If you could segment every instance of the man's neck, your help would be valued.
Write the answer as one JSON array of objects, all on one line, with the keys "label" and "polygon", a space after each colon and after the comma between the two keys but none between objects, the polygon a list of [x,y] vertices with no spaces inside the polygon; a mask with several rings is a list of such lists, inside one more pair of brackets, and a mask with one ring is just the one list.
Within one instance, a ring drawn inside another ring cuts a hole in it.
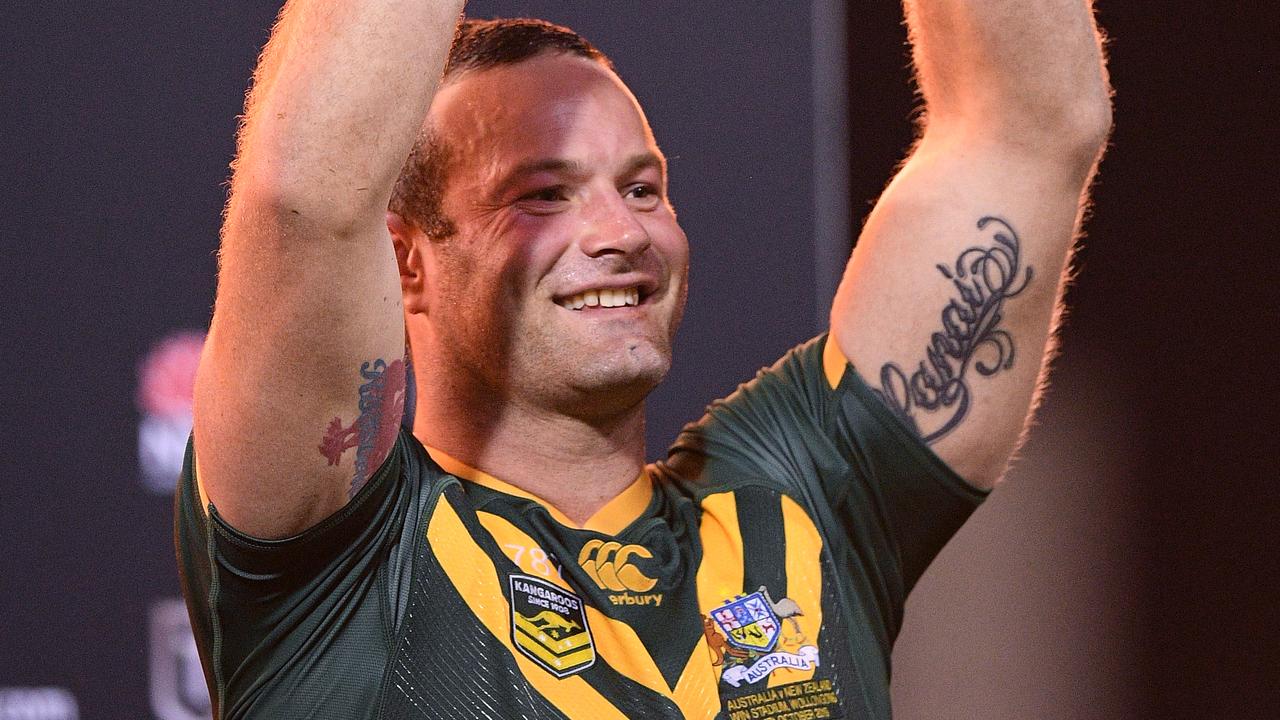
[{"label": "man's neck", "polygon": [[477,399],[465,400],[420,385],[413,432],[425,445],[443,450],[455,459],[543,499],[579,526],[634,482],[644,466],[644,411],[642,403],[606,421],[589,421],[517,403]]}]

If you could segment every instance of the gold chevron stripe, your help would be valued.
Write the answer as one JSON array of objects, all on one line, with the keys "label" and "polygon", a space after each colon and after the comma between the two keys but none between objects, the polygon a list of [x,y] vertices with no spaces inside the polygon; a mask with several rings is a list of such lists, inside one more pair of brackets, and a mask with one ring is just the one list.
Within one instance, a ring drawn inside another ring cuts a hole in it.
[{"label": "gold chevron stripe", "polygon": [[743,542],[736,509],[736,495],[730,491],[709,496],[701,502],[703,512],[700,531],[703,554],[696,578],[698,598],[701,613],[705,616],[726,600],[742,593],[744,580],[743,557]]},{"label": "gold chevron stripe", "polygon": [[[696,645],[674,689],[668,686],[647,648],[631,626],[620,620],[611,619],[594,607],[584,604],[596,651],[600,657],[618,672],[658,694],[670,698],[688,719],[713,717],[720,709],[718,690],[718,671],[710,666],[710,655],[704,639]],[[515,561],[515,547],[531,548],[538,546],[532,537],[501,516],[481,511],[476,514],[483,525],[494,537],[508,557]],[[519,566],[526,573],[538,575],[531,564],[530,555],[528,549],[520,554]],[[544,578],[570,591],[567,583],[561,578],[553,574]]]},{"label": "gold chevron stripe", "polygon": [[509,650],[521,672],[534,689],[572,720],[627,720],[622,712],[581,677],[576,675],[558,679],[516,650],[511,639],[510,604],[502,592],[495,564],[470,536],[461,520],[443,496],[435,505],[427,530],[427,536],[434,552],[450,581],[486,629]]},{"label": "gold chevron stripe", "polygon": [[834,389],[838,387],[850,363],[841,350],[833,333],[829,333],[825,341],[822,358],[825,377],[830,388]]},{"label": "gold chevron stripe", "polygon": [[672,694],[672,699],[688,720],[713,717],[720,712],[721,707],[718,688],[720,669],[711,665],[712,658],[704,636],[695,646]]},{"label": "gold chevron stripe", "polygon": [[549,665],[553,666],[559,669],[569,670],[584,664],[590,663],[595,656],[593,649],[589,647],[565,654],[558,653],[545,646],[538,638],[527,635],[523,627],[516,634],[516,643],[536,655]]},{"label": "gold chevron stripe", "polygon": [[[702,515],[700,534],[702,549],[702,559],[696,575],[697,593],[701,617],[708,617],[711,610],[721,605],[725,600],[742,593],[744,580],[744,556],[743,543],[736,506],[736,496],[732,491],[707,496],[701,503]],[[704,652],[707,667],[712,661],[705,636],[696,649],[684,674],[694,671],[696,677],[705,679],[688,691],[699,696],[711,695],[719,712],[718,687],[723,666],[710,666],[710,672],[695,667],[698,652]],[[710,689],[706,690],[701,683],[711,683]],[[686,681],[682,675],[678,686]]]},{"label": "gold chevron stripe", "polygon": [[[822,625],[822,584],[821,561],[822,542],[820,534],[811,519],[797,503],[784,494],[781,498],[785,543],[785,567],[787,582],[787,598],[792,599],[804,614],[793,618],[805,637],[804,645],[817,645],[817,637]],[[773,672],[768,679],[768,687],[811,679],[814,670],[803,671],[786,668]],[[781,622],[781,639],[785,639],[794,632],[793,620],[783,618]],[[781,600],[775,593],[773,598],[776,603]]]},{"label": "gold chevron stripe", "polygon": [[[588,623],[591,628],[596,650],[607,663],[621,674],[659,694],[669,695],[669,691],[660,671],[649,652],[633,629],[624,622],[611,619],[595,608],[584,603]],[[482,523],[512,560],[515,561],[515,547],[529,548],[538,547],[535,540],[509,521],[495,514],[482,511],[477,513]],[[530,554],[528,550],[520,553],[520,566],[523,571],[536,575],[529,558]],[[557,575],[544,576],[547,580],[570,591],[569,584]]]}]

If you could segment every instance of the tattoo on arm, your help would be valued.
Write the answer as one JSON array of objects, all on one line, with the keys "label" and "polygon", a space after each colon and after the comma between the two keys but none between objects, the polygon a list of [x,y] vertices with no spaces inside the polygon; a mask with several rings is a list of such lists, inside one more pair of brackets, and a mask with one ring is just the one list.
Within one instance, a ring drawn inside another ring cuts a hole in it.
[{"label": "tattoo on arm", "polygon": [[354,497],[378,468],[372,464],[375,457],[380,463],[393,447],[401,422],[404,409],[406,384],[405,362],[398,358],[389,364],[381,358],[363,363],[359,371],[364,382],[359,386],[359,415],[348,427],[336,416],[331,420],[318,448],[330,465],[337,465],[345,451],[354,447],[356,451],[355,468],[348,492],[348,498]]},{"label": "tattoo on arm", "polygon": [[[1033,276],[1032,267],[1020,268],[1020,242],[1017,234],[1007,222],[997,217],[987,216],[978,221],[977,229],[989,234],[994,245],[970,247],[961,253],[952,267],[937,265],[939,272],[954,285],[958,295],[950,300],[941,312],[941,330],[932,333],[925,358],[910,375],[895,363],[885,363],[880,372],[881,388],[874,390],[885,404],[929,444],[952,431],[966,417],[971,401],[968,372],[971,367],[981,376],[991,376],[1014,365],[1014,346],[1011,334],[999,327],[1005,300],[1021,293]],[[927,434],[921,432],[917,415],[921,413],[940,413],[941,425]]]}]

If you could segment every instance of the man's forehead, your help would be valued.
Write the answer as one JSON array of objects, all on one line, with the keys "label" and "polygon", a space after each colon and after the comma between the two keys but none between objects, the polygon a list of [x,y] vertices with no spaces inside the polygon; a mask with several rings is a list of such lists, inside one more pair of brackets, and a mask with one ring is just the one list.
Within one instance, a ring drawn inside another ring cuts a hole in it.
[{"label": "man's forehead", "polygon": [[441,88],[430,111],[435,127],[452,136],[486,135],[500,133],[518,142],[527,142],[530,138],[518,136],[570,128],[577,123],[597,123],[597,130],[620,132],[630,131],[650,135],[647,121],[633,95],[610,69],[591,59],[560,53],[548,52],[519,62],[478,70],[468,70],[451,79]]},{"label": "man's forehead", "polygon": [[558,87],[591,80],[604,81],[625,89],[625,85],[614,71],[606,65],[590,58],[558,50],[550,49],[515,62],[500,63],[480,68],[463,69],[450,74],[444,83],[444,87],[492,83],[499,87],[509,87],[514,81],[524,85],[538,85],[545,91]]},{"label": "man's forehead", "polygon": [[636,99],[610,69],[590,59],[559,53],[547,53],[517,63],[467,72],[449,81],[437,96],[431,115],[434,129],[457,160],[477,173],[479,182],[506,177],[517,166],[556,163],[559,170],[573,170],[572,166],[603,158],[609,165],[648,164],[663,170],[664,162]]}]

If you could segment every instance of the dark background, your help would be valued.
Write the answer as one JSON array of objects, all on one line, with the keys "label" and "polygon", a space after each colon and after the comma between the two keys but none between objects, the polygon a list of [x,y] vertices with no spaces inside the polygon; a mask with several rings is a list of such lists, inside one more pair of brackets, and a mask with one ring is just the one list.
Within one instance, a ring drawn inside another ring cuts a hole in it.
[{"label": "dark background", "polygon": [[[898,715],[907,718],[1275,717],[1280,699],[1280,565],[1277,560],[1276,345],[1280,311],[1276,290],[1276,55],[1271,47],[1280,10],[1193,2],[1138,3],[1103,0],[1098,14],[1110,33],[1117,128],[1095,192],[1055,381],[1022,463],[922,581],[895,657]],[[137,366],[154,344],[175,330],[205,328],[213,297],[217,229],[235,124],[247,78],[277,5],[269,2],[8,4],[0,13],[0,62],[4,103],[0,345],[0,718],[12,711],[15,688],[57,687],[73,694],[83,718],[151,717],[148,616],[155,603],[177,596],[168,497],[143,485],[138,460]],[[672,166],[672,191],[695,254],[690,305],[672,376],[650,402],[651,455],[706,403],[824,326],[817,308],[830,278],[815,266],[815,172],[831,159],[815,153],[812,25],[830,20],[800,3],[657,2],[644,5],[492,0],[471,3],[472,15],[540,15],[573,25],[609,53],[644,105]],[[851,223],[859,223],[910,140],[911,95],[898,4],[878,1],[849,6],[847,85]]]},{"label": "dark background", "polygon": [[[1099,1],[1098,18],[1107,31],[1115,106],[1115,132],[1094,192],[1094,208],[1077,261],[1078,279],[1068,296],[1071,309],[1055,382],[1024,460],[992,502],[1040,495],[1077,516],[1067,519],[1032,504],[1019,517],[998,505],[1008,525],[985,528],[984,537],[1009,568],[1036,563],[1031,579],[1060,590],[1058,597],[1040,597],[1039,611],[1002,606],[1001,592],[1025,593],[1021,588],[979,592],[965,607],[972,613],[1020,612],[1022,631],[1070,648],[1056,655],[1042,648],[1027,667],[998,650],[980,658],[993,666],[960,670],[971,686],[957,682],[946,689],[975,703],[965,710],[947,706],[941,693],[920,717],[1065,717],[1259,718],[1280,716],[1280,469],[1277,360],[1280,326],[1277,141],[1280,119],[1276,33],[1280,12],[1275,4]],[[908,128],[884,118],[902,118],[914,105],[905,84],[906,38],[893,3],[859,3],[850,26],[851,130],[854,136],[852,199],[865,209],[898,159],[891,151],[911,139]],[[1048,685],[1062,694],[1040,698],[1034,712],[1001,703]],[[999,545],[1014,536],[1041,548],[1020,554]],[[1061,456],[1056,465],[1074,472],[1053,475],[1032,461]],[[1030,514],[1041,523],[1020,536],[1010,529]],[[1078,627],[1092,623],[1098,635],[1081,639]],[[939,643],[937,652],[975,659]],[[1061,494],[1073,482],[1084,484],[1075,496]],[[978,617],[1003,631],[1016,625]],[[1065,614],[1077,625],[1055,629]],[[1080,420],[1094,424],[1088,429],[1069,427]],[[1107,583],[1084,592],[1081,583]]]}]

